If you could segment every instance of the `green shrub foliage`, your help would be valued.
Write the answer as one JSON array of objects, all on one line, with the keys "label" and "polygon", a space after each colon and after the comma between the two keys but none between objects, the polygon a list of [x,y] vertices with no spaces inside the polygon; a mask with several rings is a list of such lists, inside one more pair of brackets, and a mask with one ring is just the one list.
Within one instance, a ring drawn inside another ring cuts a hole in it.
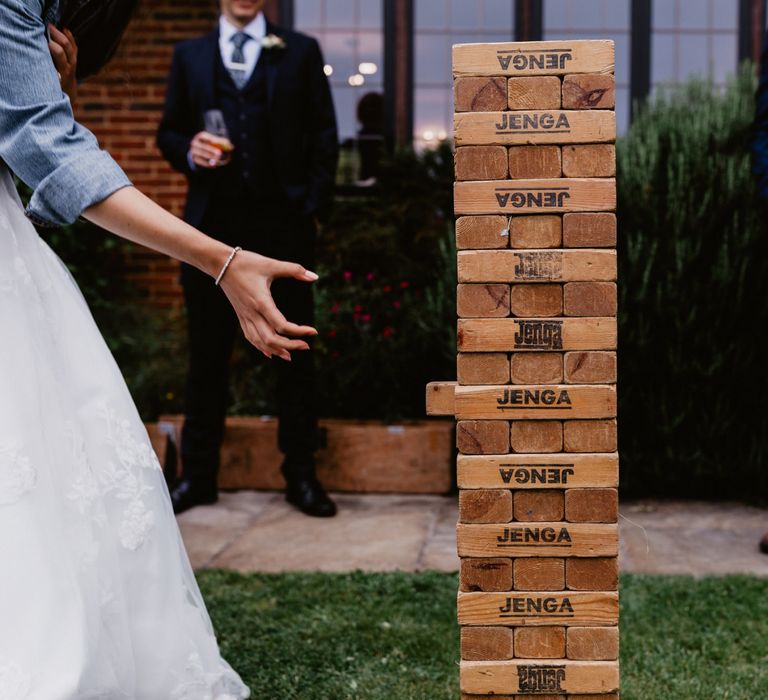
[{"label": "green shrub foliage", "polygon": [[617,148],[620,318],[619,323],[619,425],[623,493],[633,496],[726,497],[768,497],[768,428],[763,393],[766,382],[764,341],[759,340],[766,325],[768,298],[768,252],[765,210],[757,203],[751,168],[750,150],[756,83],[752,69],[748,66],[720,92],[704,82],[692,82],[674,94],[663,95],[644,107]]}]

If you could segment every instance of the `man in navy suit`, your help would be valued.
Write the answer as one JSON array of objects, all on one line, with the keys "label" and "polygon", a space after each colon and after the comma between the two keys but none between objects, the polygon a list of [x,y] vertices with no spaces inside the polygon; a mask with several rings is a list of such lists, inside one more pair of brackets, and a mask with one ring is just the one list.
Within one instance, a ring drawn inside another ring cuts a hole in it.
[{"label": "man in navy suit", "polygon": [[[322,55],[316,39],[272,25],[262,14],[263,0],[222,0],[219,25],[211,34],[179,44],[174,51],[163,118],[158,131],[158,146],[172,166],[187,176],[189,187],[184,219],[217,239],[266,255],[314,268],[316,225],[327,217],[331,205],[338,152],[336,120]],[[217,478],[227,405],[229,362],[239,323],[221,290],[192,266],[182,265],[182,280],[188,317],[190,362],[181,450],[183,476],[170,492],[176,513],[217,499]],[[277,360],[279,446],[286,457],[281,468],[287,484],[286,499],[310,516],[333,516],[337,509],[315,477],[314,453],[317,447],[314,363],[312,352],[295,353],[291,362]],[[312,288],[291,280],[277,280],[272,287],[274,298],[287,317],[300,324],[313,323]],[[216,109],[226,125],[227,138],[204,131],[205,115]]]}]

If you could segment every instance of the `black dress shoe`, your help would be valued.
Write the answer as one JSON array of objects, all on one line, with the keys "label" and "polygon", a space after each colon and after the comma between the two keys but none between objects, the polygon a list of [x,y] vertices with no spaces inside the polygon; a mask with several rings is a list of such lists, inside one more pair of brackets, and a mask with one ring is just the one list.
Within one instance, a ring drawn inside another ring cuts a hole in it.
[{"label": "black dress shoe", "polygon": [[307,515],[315,517],[332,517],[336,515],[337,511],[336,505],[330,498],[320,483],[314,479],[305,479],[301,480],[293,480],[288,483],[286,490],[286,500]]},{"label": "black dress shoe", "polygon": [[174,513],[179,514],[195,506],[213,504],[219,499],[216,488],[202,488],[189,479],[181,479],[170,492]]}]

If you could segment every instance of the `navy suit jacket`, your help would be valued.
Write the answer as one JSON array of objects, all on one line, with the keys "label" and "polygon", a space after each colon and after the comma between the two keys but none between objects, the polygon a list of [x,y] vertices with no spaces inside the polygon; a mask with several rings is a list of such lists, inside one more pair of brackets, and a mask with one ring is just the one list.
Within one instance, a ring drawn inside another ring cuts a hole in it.
[{"label": "navy suit jacket", "polygon": [[762,53],[759,86],[756,97],[756,107],[755,134],[752,146],[753,158],[753,171],[757,178],[758,192],[762,200],[768,204],[768,34],[766,34]]},{"label": "navy suit jacket", "polygon": [[[322,221],[326,220],[331,207],[338,154],[338,136],[334,108],[320,48],[316,40],[300,33],[285,30],[267,22],[267,33],[283,37],[285,48],[262,49],[260,60],[266,64],[270,138],[276,161],[273,166],[284,194],[301,211]],[[210,109],[217,109],[215,82],[217,54],[219,50],[219,28],[207,35],[180,43],[175,47],[167,87],[164,113],[158,130],[157,141],[160,150],[173,167],[188,176],[189,188],[184,216],[185,220],[196,227],[200,226],[209,202],[213,180],[221,173],[216,169],[190,169],[187,157],[192,137],[204,129],[203,114]]]}]

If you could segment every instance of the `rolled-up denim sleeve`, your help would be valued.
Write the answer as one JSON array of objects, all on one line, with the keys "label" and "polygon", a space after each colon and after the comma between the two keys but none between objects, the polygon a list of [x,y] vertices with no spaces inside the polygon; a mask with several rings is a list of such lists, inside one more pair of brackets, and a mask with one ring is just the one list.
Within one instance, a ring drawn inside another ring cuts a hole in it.
[{"label": "rolled-up denim sleeve", "polygon": [[42,18],[42,0],[1,0],[0,5],[0,157],[14,173],[34,191],[26,214],[39,224],[63,225],[73,222],[86,209],[131,183],[120,167],[99,145],[93,134],[75,121],[69,99],[62,90],[49,52],[46,27]]}]

